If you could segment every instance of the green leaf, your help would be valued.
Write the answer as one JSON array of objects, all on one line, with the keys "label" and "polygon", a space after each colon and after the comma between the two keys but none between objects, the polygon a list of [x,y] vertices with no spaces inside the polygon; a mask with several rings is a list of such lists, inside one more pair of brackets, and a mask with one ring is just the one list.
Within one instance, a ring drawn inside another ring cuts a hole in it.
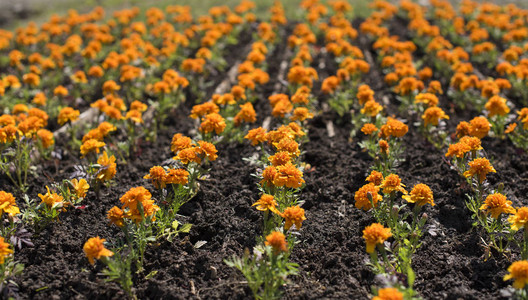
[{"label": "green leaf", "polygon": [[185,223],[187,224],[182,225],[181,229],[178,231],[184,233],[189,233],[192,226],[193,225],[189,223]]}]

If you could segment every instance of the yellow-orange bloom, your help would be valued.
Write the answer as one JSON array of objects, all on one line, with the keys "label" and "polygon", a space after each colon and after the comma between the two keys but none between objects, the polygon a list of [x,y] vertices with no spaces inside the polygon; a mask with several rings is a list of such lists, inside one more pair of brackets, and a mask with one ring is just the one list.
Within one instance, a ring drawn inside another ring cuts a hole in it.
[{"label": "yellow-orange bloom", "polygon": [[524,230],[526,230],[528,226],[528,207],[521,207],[516,210],[515,214],[509,217],[507,221],[511,223],[511,229],[515,230],[516,231],[522,228],[524,228]]},{"label": "yellow-orange bloom", "polygon": [[13,250],[9,248],[10,246],[10,244],[5,242],[3,237],[0,237],[0,264],[4,264],[6,258],[13,253]]},{"label": "yellow-orange bloom", "polygon": [[80,198],[84,198],[85,197],[87,192],[90,187],[90,186],[84,178],[79,180],[77,179],[72,179],[71,182],[75,191],[76,196]]},{"label": "yellow-orange bloom", "polygon": [[70,107],[65,107],[59,112],[58,119],[58,125],[62,125],[69,121],[73,122],[77,120],[80,114],[79,110],[76,110]]},{"label": "yellow-orange bloom", "polygon": [[220,114],[216,113],[211,113],[207,115],[202,119],[202,122],[199,128],[200,131],[206,133],[210,133],[214,131],[217,135],[223,132],[226,126],[225,120],[224,119]]},{"label": "yellow-orange bloom", "polygon": [[508,269],[509,274],[505,275],[503,279],[504,281],[512,279],[514,279],[513,287],[517,289],[523,289],[528,282],[528,261],[526,260],[520,260],[522,261],[517,261],[511,264],[509,268]]},{"label": "yellow-orange bloom", "polygon": [[99,170],[97,171],[96,176],[97,180],[102,181],[106,181],[111,179],[115,176],[116,172],[116,165],[115,161],[116,159],[114,155],[111,155],[110,158],[105,150],[102,155],[98,158],[97,162],[100,166]]},{"label": "yellow-orange bloom", "polygon": [[467,178],[475,176],[478,176],[478,179],[481,184],[486,178],[486,175],[491,172],[496,173],[496,171],[490,163],[488,159],[484,158],[477,158],[468,163],[470,167],[468,171],[464,172],[463,175]]},{"label": "yellow-orange bloom", "polygon": [[273,166],[277,166],[286,164],[286,163],[291,161],[291,158],[290,153],[289,153],[285,151],[279,151],[272,156],[268,157],[268,159],[272,164]]},{"label": "yellow-orange bloom", "polygon": [[286,239],[284,234],[280,232],[275,231],[270,234],[266,236],[265,246],[271,246],[273,250],[275,255],[279,254],[280,252],[284,252],[288,251]]},{"label": "yellow-orange bloom", "polygon": [[4,192],[6,191],[0,191],[0,217],[2,213],[6,213],[10,216],[13,216],[20,213],[20,211],[16,203],[15,197],[10,193]]},{"label": "yellow-orange bloom", "polygon": [[191,147],[193,148],[188,148],[180,150],[177,155],[177,156],[173,157],[174,160],[178,160],[183,164],[187,164],[191,162],[200,163],[201,163],[201,159],[198,155],[198,151],[200,151],[198,147]]},{"label": "yellow-orange bloom", "polygon": [[303,173],[294,165],[290,162],[286,163],[286,164],[276,167],[277,172],[273,180],[273,184],[278,187],[285,186],[289,188],[300,188],[305,181],[302,177],[303,177]]},{"label": "yellow-orange bloom", "polygon": [[383,193],[388,194],[393,192],[398,191],[404,194],[407,194],[407,191],[403,188],[406,186],[402,184],[401,181],[400,177],[396,174],[389,174],[391,175],[386,176],[382,182],[380,186],[380,188],[382,188]]},{"label": "yellow-orange bloom", "polygon": [[40,129],[37,131],[37,135],[38,139],[41,143],[43,148],[46,149],[50,147],[54,144],[54,137],[52,132],[46,129]]},{"label": "yellow-orange bloom", "polygon": [[362,132],[366,135],[370,135],[375,132],[379,130],[378,129],[374,124],[370,123],[367,123],[362,126],[361,131]]},{"label": "yellow-orange bloom", "polygon": [[305,210],[302,208],[298,206],[292,206],[294,207],[289,207],[285,209],[283,213],[281,215],[285,220],[284,228],[286,231],[290,229],[292,225],[295,225],[296,229],[301,229],[302,223],[306,219],[305,214]]},{"label": "yellow-orange bloom", "polygon": [[404,299],[404,295],[398,289],[389,287],[390,288],[386,288],[380,289],[379,288],[378,295],[372,298],[372,300],[402,300]]},{"label": "yellow-orange bloom", "polygon": [[254,146],[267,140],[267,130],[261,127],[259,127],[254,129],[249,130],[247,134],[244,138],[250,140],[252,145],[253,146]]},{"label": "yellow-orange bloom", "polygon": [[512,201],[507,200],[506,196],[500,193],[495,193],[487,196],[483,205],[478,209],[484,210],[486,214],[491,213],[492,218],[498,219],[499,215],[502,213],[515,214],[515,208],[511,207]]},{"label": "yellow-orange bloom", "polygon": [[426,127],[430,124],[434,126],[438,125],[440,119],[449,119],[449,116],[445,114],[445,113],[441,108],[434,106],[435,107],[430,107],[426,109],[422,116],[422,118],[424,121],[424,126]]},{"label": "yellow-orange bloom", "polygon": [[107,240],[97,237],[92,237],[84,244],[83,249],[91,265],[95,264],[94,259],[99,259],[102,257],[109,257],[114,255],[115,254],[111,251],[105,248],[103,243]]},{"label": "yellow-orange bloom", "polygon": [[382,225],[378,223],[373,223],[365,228],[363,231],[363,237],[366,242],[366,249],[367,253],[373,253],[375,248],[377,244],[383,244],[386,240],[392,236],[390,228],[386,228]]},{"label": "yellow-orange bloom", "polygon": [[413,203],[414,203],[418,206],[422,206],[428,204],[432,206],[434,206],[435,205],[432,191],[431,190],[426,184],[416,184],[418,185],[414,186],[409,195],[405,195],[401,197],[408,202]]},{"label": "yellow-orange bloom", "polygon": [[366,179],[366,181],[372,183],[377,186],[381,185],[381,184],[383,180],[383,175],[381,172],[374,170],[373,170]]},{"label": "yellow-orange bloom", "polygon": [[435,94],[429,93],[419,93],[415,98],[415,103],[423,103],[430,107],[436,106],[437,105],[439,101],[437,96]]},{"label": "yellow-orange bloom", "polygon": [[256,209],[260,211],[268,211],[268,210],[280,215],[280,213],[277,209],[277,203],[272,195],[264,194],[263,194],[259,200],[255,202],[252,206],[256,206]]},{"label": "yellow-orange bloom", "polygon": [[109,219],[110,223],[114,224],[119,227],[122,227],[124,224],[124,214],[123,210],[116,206],[114,206],[109,210],[107,214],[107,218]]},{"label": "yellow-orange bloom", "polygon": [[198,146],[197,151],[197,152],[204,155],[209,161],[214,161],[216,160],[218,156],[217,154],[218,150],[216,148],[214,144],[204,141],[198,141],[199,148]]},{"label": "yellow-orange bloom", "polygon": [[38,195],[41,199],[43,203],[44,203],[49,207],[51,207],[57,203],[59,203],[63,202],[63,198],[62,196],[57,194],[57,193],[50,192],[48,185],[47,187],[46,185],[47,193],[43,195],[39,193]]},{"label": "yellow-orange bloom", "polygon": [[166,187],[166,181],[165,183],[166,176],[166,172],[164,168],[160,166],[155,166],[151,168],[150,167],[149,173],[142,178],[147,179],[151,179],[153,184],[155,188],[160,189],[161,187],[161,189]]},{"label": "yellow-orange bloom", "polygon": [[477,137],[480,139],[484,138],[488,133],[490,129],[490,124],[488,120],[484,117],[476,117],[470,121],[469,131],[469,135]]},{"label": "yellow-orange bloom", "polygon": [[81,145],[80,150],[82,157],[84,157],[88,154],[93,152],[98,153],[100,152],[100,148],[105,146],[106,144],[95,139],[90,139],[86,141]]},{"label": "yellow-orange bloom", "polygon": [[165,178],[165,183],[168,184],[177,184],[184,185],[188,183],[188,179],[189,175],[188,171],[184,169],[168,169]]},{"label": "yellow-orange bloom", "polygon": [[[366,211],[370,210],[373,206],[377,208],[378,202],[382,200],[382,196],[379,193],[380,187],[372,183],[368,183],[360,188],[359,190],[355,192],[354,199],[356,208]],[[372,203],[371,201],[369,198],[372,198]]]},{"label": "yellow-orange bloom", "polygon": [[193,146],[191,138],[184,136],[180,133],[178,133],[173,136],[171,143],[171,152],[172,150],[175,154],[176,153],[184,149],[190,148]]},{"label": "yellow-orange bloom", "polygon": [[265,168],[262,174],[263,179],[260,182],[261,185],[267,185],[269,186],[273,185],[273,182],[277,174],[277,170],[275,166],[269,166]]},{"label": "yellow-orange bloom", "polygon": [[506,105],[507,100],[497,95],[491,97],[485,105],[486,110],[489,112],[488,117],[491,117],[495,115],[505,116],[506,115],[510,112],[510,108]]},{"label": "yellow-orange bloom", "polygon": [[391,136],[398,137],[398,138],[404,136],[408,131],[408,126],[406,125],[402,122],[394,118],[390,117],[388,117],[386,123],[387,124],[382,125],[380,129],[380,136],[386,138]]}]

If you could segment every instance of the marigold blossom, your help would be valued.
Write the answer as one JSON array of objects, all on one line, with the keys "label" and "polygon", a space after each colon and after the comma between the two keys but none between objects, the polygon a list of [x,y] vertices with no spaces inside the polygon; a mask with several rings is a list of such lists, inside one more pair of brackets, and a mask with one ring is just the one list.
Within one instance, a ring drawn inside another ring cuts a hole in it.
[{"label": "marigold blossom", "polygon": [[428,204],[432,206],[434,206],[435,205],[432,191],[431,190],[427,185],[423,184],[418,184],[414,186],[409,195],[405,195],[401,197],[408,202],[413,203],[414,203],[418,206],[422,206]]},{"label": "marigold blossom", "polygon": [[497,219],[501,213],[515,214],[515,208],[511,207],[512,201],[507,200],[506,196],[500,193],[495,193],[487,196],[483,205],[478,209],[484,210],[486,214],[491,213],[492,218]]},{"label": "marigold blossom", "polygon": [[[378,202],[382,200],[382,196],[379,193],[380,187],[372,183],[368,183],[360,188],[359,190],[355,192],[354,199],[356,208],[366,211],[370,210],[373,206],[377,208]],[[369,198],[372,198],[372,203],[371,201]]]},{"label": "marigold blossom", "polygon": [[286,164],[276,167],[277,172],[273,180],[273,184],[278,187],[285,186],[289,188],[300,188],[305,181],[302,177],[303,177],[303,173],[294,165],[290,162],[287,162]]},{"label": "marigold blossom", "polygon": [[402,300],[404,299],[404,295],[399,290],[395,288],[390,287],[388,288],[379,289],[378,291],[378,295],[372,298],[372,300]]},{"label": "marigold blossom", "polygon": [[89,261],[92,266],[95,262],[94,259],[99,259],[102,257],[109,257],[114,255],[115,254],[111,251],[105,248],[103,243],[107,240],[97,237],[92,237],[84,244],[83,249]]},{"label": "marigold blossom", "polygon": [[296,229],[301,229],[302,223],[306,219],[305,214],[305,210],[302,208],[298,206],[292,206],[294,207],[289,207],[285,209],[283,213],[281,215],[285,220],[284,228],[286,231],[290,229],[292,225],[295,225]]},{"label": "marigold blossom", "polygon": [[73,186],[76,196],[80,198],[84,198],[85,197],[90,186],[87,182],[86,179],[83,178],[79,180],[77,179],[72,179],[71,182]]},{"label": "marigold blossom", "polygon": [[4,213],[6,213],[11,217],[15,215],[20,213],[20,211],[16,203],[15,197],[10,193],[8,193],[4,191],[0,191],[0,215]]},{"label": "marigold blossom", "polygon": [[520,260],[522,261],[517,261],[512,263],[508,269],[509,274],[505,275],[503,279],[504,281],[512,279],[514,279],[513,287],[517,289],[523,289],[528,282],[528,261],[524,260]]},{"label": "marigold blossom", "polygon": [[51,192],[50,191],[48,186],[46,186],[47,192],[45,195],[38,193],[39,198],[41,198],[42,202],[43,203],[44,203],[49,207],[51,207],[57,203],[59,203],[63,202],[63,197],[57,193]]},{"label": "marigold blossom", "polygon": [[389,194],[393,192],[398,191],[404,194],[407,194],[407,191],[403,188],[406,186],[402,184],[401,181],[400,177],[396,174],[390,174],[384,178],[380,186],[381,189],[382,187],[382,192],[386,194]]},{"label": "marigold blossom", "polygon": [[390,228],[386,228],[382,225],[378,223],[373,223],[365,228],[363,231],[363,237],[366,243],[366,253],[373,253],[375,248],[377,244],[383,244],[386,240],[392,236]]},{"label": "marigold blossom", "polygon": [[280,215],[280,213],[277,209],[277,203],[272,195],[264,194],[263,194],[259,200],[255,202],[252,206],[256,206],[256,209],[260,211],[268,211],[268,210]]},{"label": "marigold blossom", "polygon": [[511,229],[515,230],[516,231],[522,228],[524,228],[524,230],[526,230],[528,226],[528,207],[520,207],[515,211],[514,215],[513,215],[508,218],[508,222],[512,223],[511,224]]},{"label": "marigold blossom", "polygon": [[286,239],[284,234],[280,232],[275,231],[266,236],[265,246],[271,246],[275,255],[279,254],[281,252],[286,252],[288,251]]},{"label": "marigold blossom", "polygon": [[5,263],[5,259],[9,256],[14,252],[13,250],[9,248],[10,246],[10,244],[6,242],[5,241],[3,237],[0,237],[0,264],[4,264]]},{"label": "marigold blossom", "polygon": [[484,158],[477,158],[468,163],[470,168],[462,174],[467,178],[477,176],[480,183],[481,183],[486,179],[486,175],[491,172],[496,173],[496,171],[490,163],[488,159]]}]

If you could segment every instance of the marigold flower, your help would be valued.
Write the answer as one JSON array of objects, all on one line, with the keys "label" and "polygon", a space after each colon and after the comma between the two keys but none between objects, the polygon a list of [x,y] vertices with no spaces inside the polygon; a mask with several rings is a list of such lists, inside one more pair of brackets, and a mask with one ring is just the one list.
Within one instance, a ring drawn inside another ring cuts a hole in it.
[{"label": "marigold flower", "polygon": [[277,209],[277,203],[272,195],[264,194],[263,194],[259,200],[253,204],[252,205],[252,206],[256,206],[256,209],[260,211],[266,211],[268,210],[280,215],[280,213]]},{"label": "marigold flower", "polygon": [[209,101],[202,104],[198,104],[193,106],[191,112],[190,117],[194,119],[213,113],[218,113],[220,110],[218,106],[213,102]]},{"label": "marigold flower", "polygon": [[58,125],[62,125],[69,121],[73,122],[77,120],[80,114],[79,110],[76,110],[70,107],[63,107],[59,113],[58,118]]},{"label": "marigold flower", "polygon": [[97,161],[97,163],[101,166],[97,172],[96,175],[97,180],[102,181],[106,181],[111,179],[115,176],[116,172],[116,165],[115,161],[116,159],[114,155],[111,155],[110,158],[105,150],[102,155],[100,155]]},{"label": "marigold flower", "polygon": [[165,183],[168,184],[175,184],[186,185],[188,182],[189,173],[187,170],[183,169],[168,169],[165,178]]},{"label": "marigold flower", "polygon": [[383,175],[381,172],[374,170],[373,170],[366,179],[366,181],[371,183],[377,186],[381,185],[381,184],[383,180]]},{"label": "marigold flower", "polygon": [[400,138],[406,134],[408,130],[408,126],[406,125],[402,122],[398,120],[391,117],[388,117],[386,123],[387,124],[382,125],[380,129],[380,135],[385,138],[392,136]]},{"label": "marigold flower", "polygon": [[277,166],[286,164],[286,163],[291,161],[291,157],[289,152],[285,151],[279,151],[272,156],[268,157],[268,159],[272,164],[273,166]]},{"label": "marigold flower", "polygon": [[505,275],[503,279],[504,281],[512,279],[514,279],[513,287],[517,289],[523,289],[528,282],[528,261],[524,260],[520,260],[522,261],[517,261],[512,263],[508,269],[509,274]]},{"label": "marigold flower", "polygon": [[488,133],[490,129],[490,124],[488,120],[484,117],[476,117],[470,121],[469,131],[469,135],[475,136],[479,138],[480,139],[484,138]]},{"label": "marigold flower", "polygon": [[7,213],[11,217],[15,215],[20,213],[20,211],[16,203],[15,197],[10,193],[8,193],[4,191],[0,191],[0,217],[3,213]]},{"label": "marigold flower", "polygon": [[304,120],[313,118],[314,115],[305,107],[299,107],[295,108],[291,117],[290,120],[295,121],[304,121]]},{"label": "marigold flower", "polygon": [[151,179],[153,184],[155,188],[160,189],[162,189],[166,187],[166,172],[164,168],[160,166],[155,166],[151,168],[150,167],[149,173],[142,178],[147,179]]},{"label": "marigold flower", "polygon": [[151,194],[147,189],[142,186],[138,186],[140,187],[135,187],[130,189],[120,198],[120,202],[123,203],[123,208],[137,209],[137,206],[138,202],[142,202],[146,200],[150,200],[151,198]]},{"label": "marigold flower", "polygon": [[439,101],[437,96],[435,94],[429,93],[419,93],[415,98],[415,103],[423,103],[429,106],[429,107],[433,107],[437,105]]},{"label": "marigold flower", "polygon": [[4,264],[5,262],[5,258],[6,258],[13,253],[13,250],[9,248],[10,246],[10,244],[6,242],[5,242],[3,237],[0,237],[0,264]]},{"label": "marigold flower", "polygon": [[424,121],[424,126],[426,127],[430,124],[434,126],[438,125],[440,119],[449,119],[449,116],[445,114],[445,113],[441,108],[434,106],[426,109],[423,115],[422,114],[422,118]]},{"label": "marigold flower", "polygon": [[114,131],[118,129],[112,124],[108,122],[104,121],[98,125],[97,129],[102,136],[103,137],[107,136],[109,133]]},{"label": "marigold flower", "polygon": [[427,185],[423,184],[418,184],[414,186],[409,195],[405,195],[401,197],[408,202],[413,203],[414,203],[419,206],[423,206],[424,205],[429,204],[433,207],[435,205],[433,197],[433,194],[431,190]]},{"label": "marigold flower", "polygon": [[60,85],[56,87],[53,92],[55,96],[62,96],[64,97],[68,95],[69,93],[67,89],[64,86]]},{"label": "marigold flower", "polygon": [[240,110],[237,114],[233,119],[235,126],[239,126],[242,122],[251,123],[257,122],[256,121],[256,113],[253,106],[250,101],[240,106]]},{"label": "marigold flower", "polygon": [[88,154],[93,152],[98,153],[100,152],[100,148],[105,146],[106,144],[103,142],[99,141],[95,139],[91,139],[86,141],[81,145],[80,150],[82,156],[80,157],[84,157]]},{"label": "marigold flower", "polygon": [[244,138],[249,140],[251,141],[251,145],[254,146],[267,140],[267,130],[261,127],[259,127],[254,129],[249,130],[247,134]]},{"label": "marigold flower", "polygon": [[279,254],[281,252],[286,252],[288,251],[286,239],[284,234],[280,232],[275,231],[270,234],[266,236],[265,246],[271,246],[273,250],[275,255]]},{"label": "marigold flower", "polygon": [[145,112],[147,110],[148,106],[145,104],[137,100],[136,100],[132,102],[130,106],[130,110],[136,110],[141,112]]},{"label": "marigold flower", "polygon": [[306,134],[303,130],[301,126],[295,122],[290,122],[287,127],[287,128],[291,129],[291,131],[296,139],[296,137],[301,137],[306,135]]},{"label": "marigold flower", "polygon": [[403,293],[401,293],[398,289],[389,287],[389,288],[378,289],[378,295],[372,298],[372,300],[403,300],[404,298]]},{"label": "marigold flower", "polygon": [[507,100],[497,95],[491,97],[485,105],[486,110],[489,112],[488,117],[492,117],[495,115],[505,116],[506,115],[510,112],[510,108],[506,105]]},{"label": "marigold flower", "polygon": [[484,210],[486,214],[491,213],[492,217],[493,218],[497,219],[501,213],[515,214],[515,208],[511,207],[512,201],[507,200],[506,196],[500,193],[495,193],[487,196],[483,205],[478,209]]},{"label": "marigold flower", "polygon": [[483,149],[481,146],[481,141],[480,139],[476,137],[465,136],[460,139],[460,143],[467,145],[469,148],[469,150],[474,151]]},{"label": "marigold flower", "polygon": [[477,158],[468,163],[470,167],[468,171],[464,172],[463,175],[467,178],[475,176],[478,176],[478,179],[481,184],[486,178],[486,175],[491,172],[496,173],[496,171],[490,163],[488,159],[484,158]]},{"label": "marigold flower", "polygon": [[457,126],[456,130],[456,134],[457,138],[461,138],[464,136],[470,135],[470,125],[469,123],[465,121],[461,121]]},{"label": "marigold flower", "polygon": [[370,123],[367,123],[362,126],[361,131],[362,132],[366,135],[370,135],[377,131],[378,131],[378,129],[374,124]]},{"label": "marigold flower", "polygon": [[389,174],[391,175],[386,176],[379,187],[382,188],[382,192],[386,194],[388,194],[393,192],[398,191],[404,194],[407,194],[407,191],[403,188],[406,186],[401,183],[401,180],[397,174]]},{"label": "marigold flower", "polygon": [[380,149],[380,153],[385,154],[383,155],[388,155],[389,153],[389,145],[387,141],[382,139],[383,140],[379,140],[378,144]]},{"label": "marigold flower", "polygon": [[305,181],[302,177],[303,177],[303,173],[294,165],[290,162],[286,163],[286,164],[276,167],[277,172],[273,180],[273,184],[278,187],[285,186],[289,188],[300,188]]},{"label": "marigold flower", "polygon": [[383,106],[373,100],[368,100],[360,111],[363,114],[367,115],[371,117],[375,117],[382,109],[383,111]]},{"label": "marigold flower", "polygon": [[175,153],[177,153],[182,150],[185,149],[193,147],[193,144],[191,138],[184,136],[180,133],[178,133],[173,136],[171,143],[171,151]]},{"label": "marigold flower", "polygon": [[508,134],[512,132],[516,129],[517,125],[517,123],[512,123],[508,125],[504,132],[506,134]]},{"label": "marigold flower", "polygon": [[119,227],[125,226],[124,225],[124,212],[119,207],[115,206],[109,210],[107,214],[107,218],[109,219],[110,223],[114,224]]},{"label": "marigold flower", "polygon": [[514,215],[513,215],[508,218],[508,222],[512,223],[511,224],[511,229],[516,231],[522,228],[525,230],[528,228],[528,207],[521,207],[516,210]]},{"label": "marigold flower", "polygon": [[261,185],[267,185],[269,186],[273,185],[273,182],[277,174],[277,170],[275,166],[269,166],[265,168],[262,174],[263,179],[260,182]]},{"label": "marigold flower", "polygon": [[143,124],[144,120],[143,122],[142,114],[140,111],[136,110],[130,110],[126,113],[125,118],[126,120],[130,120],[137,124]]},{"label": "marigold flower", "polygon": [[155,205],[153,200],[149,198],[150,199],[145,199],[141,200],[142,210],[143,208],[143,214],[140,214],[140,210],[136,207],[138,206],[130,207],[130,209],[126,217],[132,220],[137,223],[142,221],[146,218],[144,217],[148,217],[152,216],[152,221],[155,221],[155,213],[160,210],[159,206]]},{"label": "marigold flower", "polygon": [[216,113],[211,113],[207,115],[202,119],[202,122],[199,128],[200,131],[205,133],[209,133],[214,131],[217,135],[223,132],[226,126],[225,120],[224,119],[220,114]]},{"label": "marigold flower", "polygon": [[42,146],[44,149],[48,149],[50,147],[54,144],[54,137],[52,132],[46,129],[39,129],[37,132],[37,136],[42,145]]},{"label": "marigold flower", "polygon": [[174,160],[179,160],[183,164],[187,164],[191,162],[200,163],[201,163],[201,158],[199,157],[197,152],[200,151],[198,147],[191,147],[193,148],[188,148],[180,150],[177,155],[177,156],[173,157]]},{"label": "marigold flower", "polygon": [[390,228],[386,228],[382,225],[378,223],[373,223],[365,228],[363,231],[363,237],[366,242],[366,249],[367,253],[373,253],[375,248],[377,244],[383,244],[386,240],[392,236]]},{"label": "marigold flower", "polygon": [[107,240],[97,237],[92,237],[84,244],[83,249],[90,263],[90,264],[94,265],[94,259],[99,259],[102,257],[109,257],[114,255],[115,254],[111,251],[105,248],[103,243]]},{"label": "marigold flower", "polygon": [[84,178],[79,180],[77,179],[72,179],[71,182],[75,191],[76,196],[79,198],[83,198],[85,197],[90,186]]},{"label": "marigold flower", "polygon": [[197,148],[197,152],[204,155],[210,161],[214,161],[216,160],[218,156],[217,154],[218,150],[216,148],[214,144],[208,142],[202,141],[198,141],[199,147]]},{"label": "marigold flower", "polygon": [[[368,183],[360,188],[359,190],[355,192],[354,199],[356,208],[366,211],[370,210],[373,206],[377,208],[378,202],[382,200],[382,196],[379,193],[380,187],[372,183]],[[371,201],[369,198],[372,198],[372,203]]]},{"label": "marigold flower", "polygon": [[62,196],[57,194],[58,193],[50,192],[48,185],[47,187],[46,185],[47,193],[43,195],[39,193],[38,195],[41,199],[43,203],[44,203],[49,207],[51,207],[57,203],[59,203],[63,202],[63,198]]},{"label": "marigold flower", "polygon": [[302,208],[298,206],[292,206],[294,207],[289,207],[285,209],[283,213],[281,215],[285,220],[284,228],[286,231],[290,229],[292,225],[295,225],[296,229],[301,229],[302,223],[306,219],[305,214],[305,210]]},{"label": "marigold flower", "polygon": [[291,155],[296,157],[300,155],[299,144],[295,141],[289,138],[283,138],[278,143],[274,143],[272,144],[276,147],[277,151],[285,151],[289,153]]}]

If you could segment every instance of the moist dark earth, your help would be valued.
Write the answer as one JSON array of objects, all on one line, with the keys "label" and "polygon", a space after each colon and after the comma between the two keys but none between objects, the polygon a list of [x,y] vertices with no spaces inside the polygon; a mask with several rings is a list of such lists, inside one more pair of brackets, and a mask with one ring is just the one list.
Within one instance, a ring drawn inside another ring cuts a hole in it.
[{"label": "moist dark earth", "polygon": [[[358,145],[362,135],[350,139],[351,123],[349,114],[341,118],[324,104],[329,97],[320,93],[320,84],[315,83],[313,91],[318,112],[306,125],[309,141],[300,146],[303,151],[302,160],[311,166],[304,174],[306,185],[299,195],[307,216],[290,259],[299,264],[299,272],[284,289],[285,299],[367,299],[372,287],[380,283],[366,264],[368,259],[361,231],[375,219],[368,213],[354,208],[354,194],[364,183],[373,161]],[[250,175],[258,170],[241,159],[253,155],[257,150],[246,142],[218,143],[219,157],[211,166],[209,177],[201,181],[199,193],[180,210],[180,221],[194,224],[189,234],[182,234],[172,242],[162,240],[148,248],[145,258],[145,271],[134,275],[135,294],[141,299],[250,299],[252,295],[241,273],[227,266],[223,260],[255,246],[255,237],[261,233],[261,213],[250,206],[260,197],[255,178]],[[403,139],[406,150],[396,172],[408,187],[424,182],[433,189],[436,205],[425,209],[428,219],[421,246],[413,258],[413,266],[416,276],[415,288],[422,297],[428,299],[488,299],[505,298],[509,283],[502,280],[510,263],[518,258],[518,250],[505,256],[495,253],[486,261],[480,232],[471,226],[470,214],[464,204],[469,189],[444,157],[445,149],[437,150],[409,123],[409,132]],[[101,262],[91,267],[81,248],[88,237],[99,236],[110,241],[119,237],[119,230],[107,224],[106,213],[129,188],[143,185],[153,191],[153,187],[143,177],[151,167],[171,158],[170,141],[174,133],[193,135],[195,125],[188,115],[196,97],[187,92],[187,101],[171,113],[156,142],[143,142],[138,152],[124,164],[118,164],[117,174],[111,186],[103,189],[99,200],[90,190],[83,209],[70,209],[32,238],[35,247],[26,247],[16,252],[16,260],[25,265],[24,273],[16,279],[19,298],[46,299],[123,299],[125,295],[117,284],[105,282]],[[515,206],[521,206],[528,191],[526,153],[516,150],[509,140],[493,140],[485,137],[482,144],[498,173],[489,176],[490,184],[504,183],[506,193]],[[62,152],[62,158],[44,162],[38,166],[38,177],[32,177],[28,195],[33,198],[45,191],[44,186],[71,176],[79,154]],[[255,126],[260,126],[271,112],[267,96],[287,90],[278,80],[282,60],[291,60],[291,52],[281,43],[268,58],[268,71],[272,80],[261,89],[255,107],[259,118]],[[362,81],[375,89],[377,101],[388,96],[387,114],[406,119],[399,115],[395,95],[383,83],[383,76],[376,65],[371,65],[371,70]],[[452,133],[458,122],[478,115],[476,111],[459,110],[442,97],[439,104],[449,113],[448,127]],[[313,64],[322,78],[335,74],[337,66],[332,57],[321,50],[314,58]],[[249,32],[243,32],[239,44],[226,50],[225,57],[243,59],[247,53],[242,53],[251,39]],[[376,58],[371,43],[360,33],[356,44]],[[224,75],[212,75],[210,79],[215,83],[207,95],[224,79]],[[2,190],[15,191],[5,177],[1,176]],[[399,35],[406,36],[405,25],[393,24]],[[286,37],[293,29],[293,24],[283,29],[282,36]],[[57,150],[66,145],[64,139],[57,141]],[[202,247],[194,248],[197,241],[206,241]],[[332,123],[335,135],[330,136],[328,128]],[[20,207],[22,195],[16,194]],[[278,126],[277,121],[273,121],[271,127]]]}]

